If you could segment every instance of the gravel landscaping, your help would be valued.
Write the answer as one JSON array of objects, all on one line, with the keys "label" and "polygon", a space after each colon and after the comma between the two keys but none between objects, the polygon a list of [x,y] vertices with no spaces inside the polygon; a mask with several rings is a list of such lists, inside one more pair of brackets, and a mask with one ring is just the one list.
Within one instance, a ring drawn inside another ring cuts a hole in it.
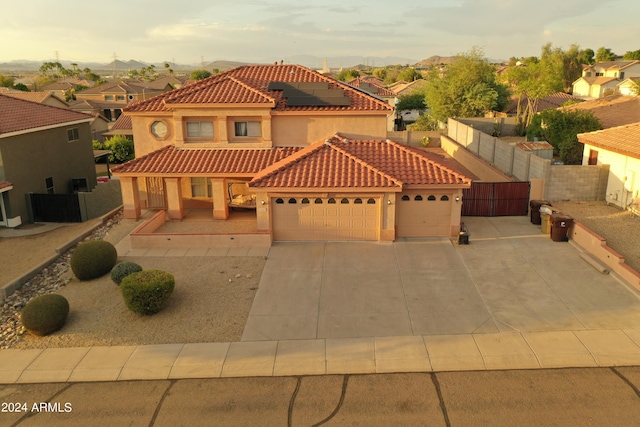
[{"label": "gravel landscaping", "polygon": [[[73,275],[69,267],[71,251],[68,251],[0,305],[0,348],[7,349],[132,345],[197,342],[227,342],[240,340],[257,288],[265,261],[264,257],[120,257],[118,261],[133,261],[148,269],[162,269],[175,275],[176,285],[167,307],[158,314],[147,316],[135,314],[126,308],[118,286],[113,283],[108,275],[91,281],[79,282]],[[70,313],[64,328],[46,337],[35,337],[26,332],[20,321],[20,312],[29,300],[38,295],[53,292],[64,295],[70,303]],[[139,221],[123,219],[120,214],[95,231],[86,239],[103,239],[115,244],[138,225]],[[30,244],[46,242],[47,232],[36,240],[25,238],[6,239],[27,252]],[[24,262],[22,269],[27,270],[30,266]]]},{"label": "gravel landscaping", "polygon": [[630,211],[625,211],[601,201],[577,202],[568,201],[566,202],[554,202],[553,206],[582,223],[596,233],[606,239],[608,246],[623,255],[627,264],[636,270],[640,272],[640,218],[632,215]]}]

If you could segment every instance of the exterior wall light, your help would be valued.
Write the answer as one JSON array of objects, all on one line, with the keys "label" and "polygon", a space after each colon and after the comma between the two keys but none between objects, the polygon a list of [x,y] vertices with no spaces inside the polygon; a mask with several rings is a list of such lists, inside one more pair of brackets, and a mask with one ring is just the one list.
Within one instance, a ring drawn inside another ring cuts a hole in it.
[{"label": "exterior wall light", "polygon": [[387,200],[387,204],[390,205],[392,204],[391,200]]},{"label": "exterior wall light", "polygon": [[457,195],[455,199],[457,202],[460,201],[460,197],[458,196]]},{"label": "exterior wall light", "polygon": [[261,200],[261,204],[264,205],[265,205],[266,202],[263,200]]}]

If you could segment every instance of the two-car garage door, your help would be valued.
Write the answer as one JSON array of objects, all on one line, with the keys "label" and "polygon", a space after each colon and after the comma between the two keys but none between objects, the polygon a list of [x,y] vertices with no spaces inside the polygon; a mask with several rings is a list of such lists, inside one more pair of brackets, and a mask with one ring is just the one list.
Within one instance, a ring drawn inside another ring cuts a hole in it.
[{"label": "two-car garage door", "polygon": [[359,197],[331,198],[299,197],[284,197],[272,199],[272,215],[274,240],[378,240],[380,224],[380,198]]}]

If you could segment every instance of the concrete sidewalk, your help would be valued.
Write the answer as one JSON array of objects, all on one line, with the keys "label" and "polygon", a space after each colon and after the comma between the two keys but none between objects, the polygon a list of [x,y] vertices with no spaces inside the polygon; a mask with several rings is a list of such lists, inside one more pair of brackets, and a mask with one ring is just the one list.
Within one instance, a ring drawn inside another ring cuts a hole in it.
[{"label": "concrete sidewalk", "polygon": [[[356,336],[318,336],[223,343],[176,344],[120,347],[55,348],[42,350],[0,350],[0,384],[236,377],[261,377],[307,375],[462,371],[587,367],[640,366],[640,304],[637,292],[610,276],[601,275],[579,257],[577,249],[566,243],[556,243],[535,233],[535,228],[524,218],[466,219],[472,234],[472,245],[456,247],[443,240],[386,244],[322,244],[323,253],[306,254],[275,244],[262,279],[274,282],[288,271],[305,287],[291,288],[274,300],[254,299],[254,305],[263,309],[283,307],[285,316],[297,305],[305,310],[317,307],[311,316],[320,319],[322,300],[308,303],[304,298],[315,293],[314,283],[333,283],[352,290],[343,294],[327,292],[324,305],[341,317],[350,306],[359,317],[359,325],[365,325],[371,309],[394,307],[408,319],[410,330],[394,334],[385,329],[378,336],[371,326],[347,329]],[[373,294],[358,294],[350,284],[368,272]],[[431,282],[428,295],[420,292],[421,277],[428,277]],[[403,298],[410,294],[413,301],[393,299],[398,290],[389,284],[402,287]],[[126,239],[117,245],[120,255],[131,254]],[[398,272],[376,279],[382,269],[393,269],[394,262]],[[171,249],[160,254],[148,249],[142,256],[165,256]],[[180,248],[180,256],[197,256],[196,252]],[[436,248],[429,257],[421,251],[430,245]],[[239,248],[227,249],[226,255],[241,255]],[[310,257],[306,262],[298,262],[291,256]],[[389,258],[389,250],[400,255]],[[339,334],[345,330],[327,328]],[[277,305],[283,301],[294,306]],[[318,280],[311,277],[321,272]],[[286,321],[296,322],[295,316]]]}]

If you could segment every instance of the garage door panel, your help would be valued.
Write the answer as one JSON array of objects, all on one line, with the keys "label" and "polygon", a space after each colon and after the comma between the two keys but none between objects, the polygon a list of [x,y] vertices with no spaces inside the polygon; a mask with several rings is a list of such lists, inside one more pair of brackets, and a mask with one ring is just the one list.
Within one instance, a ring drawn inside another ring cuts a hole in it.
[{"label": "garage door panel", "polygon": [[[448,237],[450,233],[450,226],[452,203],[452,194],[445,195],[441,194],[435,195],[424,192],[422,193],[403,193],[399,199],[397,206],[397,235],[400,237],[426,237],[437,236]],[[436,200],[428,200],[430,195]],[[407,196],[404,201],[402,196]],[[416,201],[416,196],[420,196]],[[445,200],[441,199],[446,196]]]},{"label": "garage door panel", "polygon": [[345,199],[350,203],[342,203],[344,199],[335,199],[337,203],[328,203],[329,199],[320,199],[323,203],[315,203],[317,198],[309,198],[310,204],[301,203],[301,199],[297,199],[297,203],[289,203],[289,198],[283,198],[284,203],[272,203],[274,240],[378,240],[380,222],[378,204],[366,204],[367,199],[359,199],[364,203],[354,203],[354,199]]}]

